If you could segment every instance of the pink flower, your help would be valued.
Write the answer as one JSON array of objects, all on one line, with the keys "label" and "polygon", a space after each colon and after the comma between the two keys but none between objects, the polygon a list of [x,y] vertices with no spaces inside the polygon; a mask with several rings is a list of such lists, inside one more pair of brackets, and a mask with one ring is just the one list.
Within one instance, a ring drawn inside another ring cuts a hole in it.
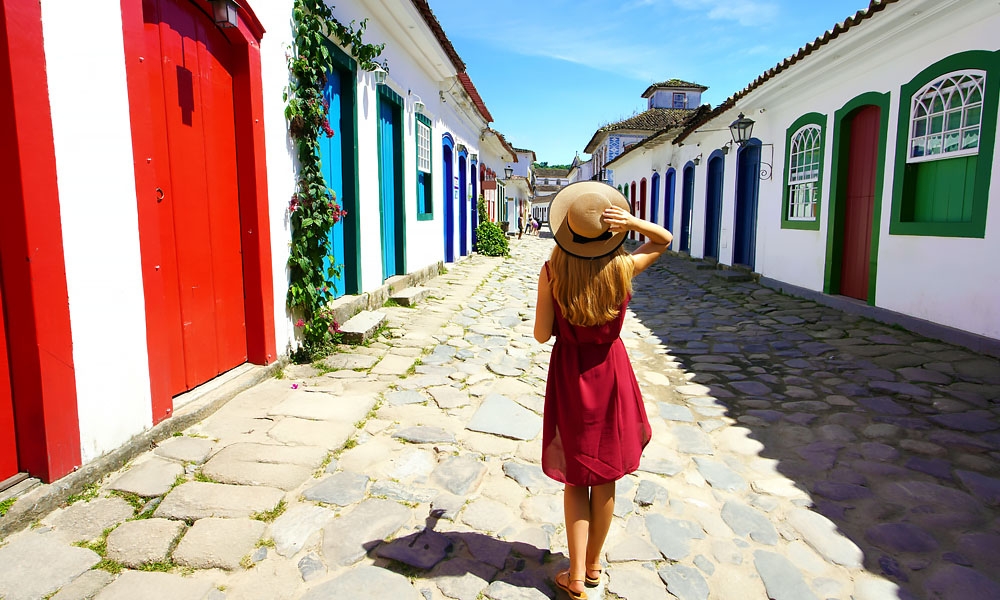
[{"label": "pink flower", "polygon": [[298,319],[295,325],[297,327],[303,327],[305,324],[304,320],[300,318],[301,319]]},{"label": "pink flower", "polygon": [[292,385],[291,383],[291,389],[296,390],[294,389],[298,389],[299,385],[297,383],[293,383]]}]

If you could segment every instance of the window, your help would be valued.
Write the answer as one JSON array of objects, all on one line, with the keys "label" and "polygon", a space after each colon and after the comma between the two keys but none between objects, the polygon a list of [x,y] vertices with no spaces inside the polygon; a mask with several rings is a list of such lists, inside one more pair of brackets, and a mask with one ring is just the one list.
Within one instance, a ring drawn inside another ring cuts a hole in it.
[{"label": "window", "polygon": [[984,238],[997,118],[1000,71],[1000,52],[968,51],[949,56],[926,68],[901,88],[890,234],[925,236]]},{"label": "window", "polygon": [[423,114],[415,113],[416,125],[415,129],[417,162],[417,210],[418,220],[426,220],[432,218],[433,209],[432,192],[432,165],[431,142],[432,133],[430,120]]},{"label": "window", "polygon": [[908,162],[917,162],[978,153],[986,74],[982,71],[969,70],[950,74],[928,85],[913,97],[911,108],[912,113]]},{"label": "window", "polygon": [[820,192],[819,187],[822,158],[822,131],[819,126],[810,124],[798,130],[793,136],[789,152],[788,187],[788,205],[787,220],[816,220],[816,209]]},{"label": "window", "polygon": [[826,116],[818,113],[809,113],[800,117],[787,128],[786,133],[785,184],[783,189],[782,228],[818,230],[823,180]]},{"label": "window", "polygon": [[679,109],[683,109],[687,107],[686,97],[686,93],[673,93],[673,97],[672,108]]}]

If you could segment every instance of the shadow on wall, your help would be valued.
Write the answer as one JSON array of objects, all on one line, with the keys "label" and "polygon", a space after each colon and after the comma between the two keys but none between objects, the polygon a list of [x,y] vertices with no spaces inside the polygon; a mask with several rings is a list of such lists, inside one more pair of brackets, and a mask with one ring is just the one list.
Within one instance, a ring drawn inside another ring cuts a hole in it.
[{"label": "shadow on wall", "polygon": [[[899,598],[1000,598],[1000,552],[1000,433],[996,415],[1000,401],[1000,361],[771,290],[754,283],[732,283],[699,268],[700,262],[672,256],[635,280],[635,316],[664,344],[692,379],[671,385],[693,383],[705,386],[696,402],[680,403],[694,409],[695,420],[704,422],[723,414],[739,422],[732,426],[716,418],[713,426],[745,429],[744,465],[758,456],[772,461],[773,473],[769,475],[743,469],[733,481],[734,490],[716,489],[717,495],[751,503],[777,521],[783,520],[829,562],[864,569],[899,586]],[[693,421],[687,429],[693,437],[708,438]],[[722,457],[702,456],[694,460],[721,464]],[[833,532],[847,537],[857,548]]]}]

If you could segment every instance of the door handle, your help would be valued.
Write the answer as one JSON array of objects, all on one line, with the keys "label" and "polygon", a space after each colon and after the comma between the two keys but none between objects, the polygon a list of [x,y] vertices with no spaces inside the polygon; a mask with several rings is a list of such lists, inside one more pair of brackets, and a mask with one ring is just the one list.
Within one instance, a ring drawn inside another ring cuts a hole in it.
[{"label": "door handle", "polygon": [[163,201],[164,197],[164,193],[162,189],[158,187],[155,190],[157,194],[157,201],[158,203]]}]

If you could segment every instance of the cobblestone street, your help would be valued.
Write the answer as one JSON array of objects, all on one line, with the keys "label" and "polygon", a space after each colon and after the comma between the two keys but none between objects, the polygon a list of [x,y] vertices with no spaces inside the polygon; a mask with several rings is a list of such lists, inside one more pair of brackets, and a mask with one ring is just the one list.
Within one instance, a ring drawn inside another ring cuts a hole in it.
[{"label": "cobblestone street", "polygon": [[[549,350],[532,338],[536,278],[553,245],[550,238],[523,237],[506,260],[473,256],[427,283],[432,295],[415,308],[385,306],[389,326],[370,346],[344,347],[320,367],[292,365],[225,404],[220,410],[107,476],[82,499],[49,514],[0,542],[0,599],[264,599],[525,600],[559,597],[551,579],[567,565],[561,487],[540,472],[541,411]],[[776,599],[781,600],[1000,599],[1000,364],[996,359],[727,277],[699,262],[669,255],[639,278],[622,335],[643,391],[654,433],[638,472],[618,482],[614,522],[605,549],[606,568],[601,585],[588,591],[589,598],[636,600]]]}]

